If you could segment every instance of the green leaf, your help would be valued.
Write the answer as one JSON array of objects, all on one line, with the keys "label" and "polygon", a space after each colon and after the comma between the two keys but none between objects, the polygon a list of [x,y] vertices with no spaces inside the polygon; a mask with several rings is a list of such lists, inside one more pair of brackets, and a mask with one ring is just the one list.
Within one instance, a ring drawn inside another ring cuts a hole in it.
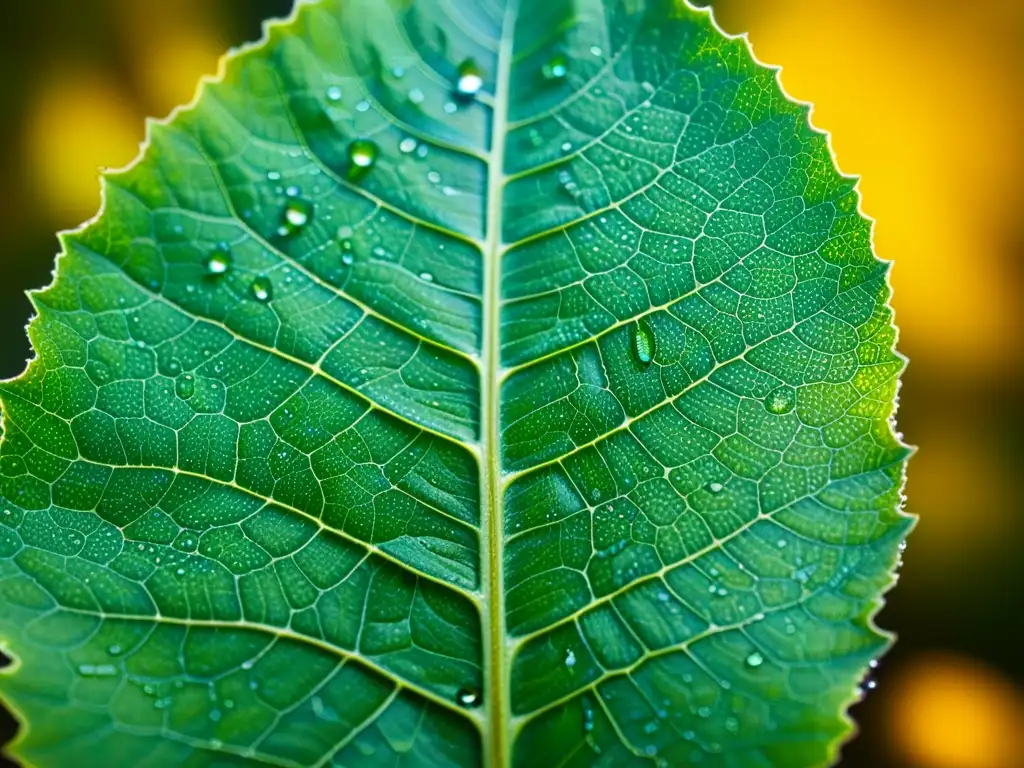
[{"label": "green leaf", "polygon": [[829,763],[851,726],[844,713],[868,664],[890,641],[872,624],[911,522],[899,510],[905,450],[890,427],[902,359],[896,353],[885,265],[872,255],[870,222],[859,213],[855,180],[837,172],[827,142],[742,40],[724,36],[705,13],[671,0],[390,0],[324,0],[303,4],[259,44],[232,55],[192,106],[151,127],[143,158],[125,171],[105,175],[102,215],[63,239],[55,283],[32,297],[38,313],[29,329],[37,356],[23,376],[0,387],[5,425],[0,460],[0,635],[17,664],[0,678],[2,695],[27,724],[13,752],[33,766],[95,766],[809,766]]}]

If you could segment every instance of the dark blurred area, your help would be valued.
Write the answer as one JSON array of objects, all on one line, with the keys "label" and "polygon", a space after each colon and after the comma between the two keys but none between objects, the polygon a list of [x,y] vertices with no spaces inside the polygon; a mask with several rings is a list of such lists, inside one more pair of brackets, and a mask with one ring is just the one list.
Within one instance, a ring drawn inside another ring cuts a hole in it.
[{"label": "dark blurred area", "polygon": [[[814,124],[831,132],[841,169],[862,176],[863,211],[876,219],[876,252],[891,261],[901,351],[911,359],[901,390],[899,428],[919,451],[909,466],[908,510],[922,517],[907,549],[899,582],[878,622],[901,639],[878,668],[864,701],[852,710],[862,732],[844,751],[844,768],[1014,768],[1024,765],[1024,657],[1018,623],[1021,610],[1021,518],[1015,481],[1022,467],[1021,400],[1024,393],[1020,305],[1024,248],[1024,86],[1024,4],[1015,0],[980,0],[969,5],[949,0],[814,2],[807,0],[721,0],[714,4],[719,23],[730,33],[747,32],[760,60],[784,67],[782,82],[792,96],[815,103]],[[22,329],[31,312],[24,290],[48,284],[57,246],[53,232],[78,225],[98,209],[97,167],[120,167],[135,157],[147,114],[159,117],[191,99],[198,76],[213,73],[221,51],[259,36],[260,19],[287,14],[292,0],[35,0],[5,4],[0,36],[0,99],[6,116],[0,123],[0,378],[19,374],[30,351]],[[16,726],[6,715],[0,727],[0,741],[9,740]]]}]

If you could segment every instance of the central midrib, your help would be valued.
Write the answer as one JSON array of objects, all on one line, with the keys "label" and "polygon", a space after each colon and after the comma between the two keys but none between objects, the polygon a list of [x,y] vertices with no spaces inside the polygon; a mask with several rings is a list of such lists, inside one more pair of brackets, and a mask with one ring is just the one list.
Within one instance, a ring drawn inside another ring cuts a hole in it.
[{"label": "central midrib", "polygon": [[517,0],[509,0],[502,25],[497,67],[487,172],[488,179],[487,196],[486,237],[484,252],[484,295],[481,400],[482,469],[481,474],[481,518],[485,541],[482,567],[486,608],[483,637],[486,725],[484,735],[484,763],[490,768],[506,768],[511,762],[510,708],[505,613],[503,559],[503,522],[500,439],[500,318],[503,211],[504,168],[514,30]]}]

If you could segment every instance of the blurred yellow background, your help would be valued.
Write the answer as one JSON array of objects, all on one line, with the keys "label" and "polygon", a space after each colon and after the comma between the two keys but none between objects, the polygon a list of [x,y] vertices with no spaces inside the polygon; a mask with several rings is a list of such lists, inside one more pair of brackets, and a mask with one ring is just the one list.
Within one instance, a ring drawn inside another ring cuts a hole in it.
[{"label": "blurred yellow background", "polygon": [[[1024,54],[1024,2],[981,0],[968,4],[943,0],[890,1],[720,0],[714,4],[719,22],[730,33],[748,32],[757,56],[765,63],[783,66],[782,82],[792,96],[814,103],[813,122],[829,132],[842,170],[862,177],[863,210],[874,219],[877,254],[891,261],[901,351],[912,359],[902,387],[899,427],[920,450],[911,463],[907,508],[922,517],[906,554],[901,582],[878,621],[902,638],[877,671],[877,685],[853,711],[863,734],[846,749],[843,766],[930,768],[1011,768],[1024,765],[1021,641],[1013,622],[1022,607],[1012,588],[1024,573],[1015,480],[1021,467],[1020,409],[1022,378],[1020,295],[1024,249]],[[258,19],[287,12],[291,0],[37,0],[7,12],[0,53],[7,74],[0,86],[7,117],[0,127],[0,227],[3,236],[0,377],[18,374],[29,351],[20,330],[31,310],[19,292],[47,282],[56,244],[52,233],[93,216],[98,206],[97,167],[121,167],[135,156],[147,115],[163,116],[191,98],[198,76],[213,72],[224,48],[258,36]]]}]

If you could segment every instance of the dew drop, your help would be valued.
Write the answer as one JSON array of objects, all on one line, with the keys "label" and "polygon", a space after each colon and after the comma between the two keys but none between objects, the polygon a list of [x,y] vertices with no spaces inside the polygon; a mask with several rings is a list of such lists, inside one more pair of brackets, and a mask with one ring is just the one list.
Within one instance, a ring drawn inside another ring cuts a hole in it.
[{"label": "dew drop", "polygon": [[656,345],[654,332],[646,318],[640,318],[633,327],[633,350],[639,362],[645,367],[651,363],[656,351]]},{"label": "dew drop", "polygon": [[424,93],[419,88],[414,88],[409,91],[408,97],[411,102],[415,104],[419,104],[423,102],[425,98]]},{"label": "dew drop", "polygon": [[250,292],[253,298],[260,302],[266,302],[270,300],[272,295],[272,285],[270,279],[264,276],[255,277],[250,285]]},{"label": "dew drop", "polygon": [[795,390],[791,387],[784,385],[772,391],[765,399],[765,405],[768,411],[774,414],[780,415],[788,413],[794,409],[796,401],[796,395]]},{"label": "dew drop", "polygon": [[565,666],[570,669],[575,666],[577,660],[575,655],[572,649],[567,649],[565,659]]},{"label": "dew drop", "polygon": [[756,668],[762,665],[764,661],[764,657],[761,653],[754,651],[747,656],[745,662],[748,667]]},{"label": "dew drop", "polygon": [[327,89],[326,96],[328,101],[336,103],[340,101],[342,97],[342,89],[338,86],[332,86]]},{"label": "dew drop", "polygon": [[122,651],[122,646],[115,644],[108,647],[108,653],[111,655],[119,655]]},{"label": "dew drop", "polygon": [[457,111],[458,107],[454,102],[446,102],[443,107],[444,111],[448,114],[453,114]]},{"label": "dew drop", "polygon": [[205,268],[208,275],[217,276],[223,275],[230,271],[232,260],[230,247],[225,243],[218,243],[206,259]]},{"label": "dew drop", "polygon": [[349,143],[347,152],[349,164],[348,172],[349,178],[355,178],[365,173],[372,168],[376,161],[378,153],[378,147],[373,141],[366,139],[356,139]]},{"label": "dew drop", "polygon": [[473,59],[466,59],[457,67],[456,95],[465,99],[470,99],[476,96],[482,87],[483,83],[483,73]]},{"label": "dew drop", "polygon": [[312,216],[314,208],[312,203],[300,197],[288,199],[282,215],[282,222],[277,231],[278,236],[287,237],[297,235],[308,224]]},{"label": "dew drop", "polygon": [[480,702],[480,693],[474,689],[466,688],[461,688],[456,695],[456,700],[459,705],[465,707],[470,708],[478,706]]},{"label": "dew drop", "polygon": [[413,152],[417,149],[418,143],[416,139],[412,137],[404,137],[399,144],[399,150],[404,154],[409,154]]},{"label": "dew drop", "polygon": [[564,55],[560,54],[556,54],[542,67],[542,73],[545,79],[552,81],[561,81],[566,78],[568,71],[567,61]]},{"label": "dew drop", "polygon": [[110,677],[117,675],[117,669],[114,665],[106,664],[95,665],[91,664],[81,664],[78,668],[79,673],[85,677]]},{"label": "dew drop", "polygon": [[594,45],[589,49],[591,54],[595,56],[602,56],[602,49],[598,46]]},{"label": "dew drop", "polygon": [[178,397],[184,400],[191,398],[194,394],[195,390],[195,384],[194,377],[190,374],[184,374],[177,377],[175,381],[175,392]]},{"label": "dew drop", "polygon": [[434,278],[430,272],[421,272],[419,276],[422,281],[426,282],[433,282]]},{"label": "dew drop", "polygon": [[721,483],[716,482],[712,482],[708,484],[707,489],[710,493],[715,494],[721,493],[724,487]]}]

